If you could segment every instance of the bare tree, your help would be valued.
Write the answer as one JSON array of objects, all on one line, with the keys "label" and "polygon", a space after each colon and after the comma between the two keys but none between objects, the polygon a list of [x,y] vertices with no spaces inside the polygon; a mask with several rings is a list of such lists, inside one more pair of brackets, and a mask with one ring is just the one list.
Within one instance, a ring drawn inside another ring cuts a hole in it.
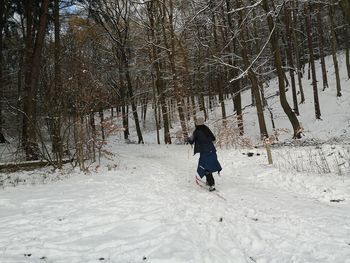
[{"label": "bare tree", "polygon": [[[245,35],[246,29],[244,23],[244,15],[242,9],[239,13],[239,19],[240,37],[241,41],[240,46],[242,56],[245,68],[247,71],[248,77],[251,83],[251,87],[255,102],[255,106],[256,106],[260,132],[261,139],[268,138],[268,134],[265,120],[263,108],[263,104],[260,93],[259,88],[259,81],[251,65],[251,62],[248,56],[246,37]],[[240,0],[238,2],[238,9],[243,8]]]},{"label": "bare tree", "polygon": [[132,5],[129,0],[117,1],[98,0],[100,1],[88,1],[89,10],[98,23],[106,30],[112,42],[116,45],[117,51],[117,55],[119,58],[121,63],[120,65],[123,69],[123,73],[125,78],[128,95],[130,102],[135,123],[135,125],[138,137],[138,143],[143,143],[143,139],[135,100],[132,81],[132,77],[130,71],[131,48],[130,35],[130,16]]},{"label": "bare tree", "polygon": [[[232,94],[233,98],[234,110],[236,111],[238,126],[240,133],[240,135],[244,135],[243,117],[242,111],[241,90],[241,80],[236,80],[231,84],[233,87],[233,92]],[[227,38],[231,41],[231,44],[227,45],[228,52],[232,54],[232,53],[236,53],[237,45],[234,31],[233,30],[234,27],[232,17],[230,12],[231,10],[231,0],[226,0],[226,4],[227,22],[229,30],[229,34]],[[236,60],[231,58],[228,63],[231,67],[229,69],[229,79],[231,79],[236,75],[238,75],[237,64]]]},{"label": "bare tree", "polygon": [[278,42],[278,36],[276,30],[275,24],[272,13],[269,6],[268,0],[263,0],[262,4],[265,11],[267,15],[267,21],[269,29],[271,33],[271,39],[270,41],[273,52],[274,61],[277,72],[279,85],[279,93],[281,106],[288,117],[293,127],[294,134],[293,137],[296,138],[300,138],[301,136],[302,129],[298,120],[295,114],[290,107],[287,100],[285,91],[284,74],[282,67],[282,64],[280,48]]},{"label": "bare tree", "polygon": [[285,9],[284,20],[286,29],[287,47],[287,52],[286,50],[288,63],[289,72],[291,80],[292,89],[293,105],[294,111],[296,115],[299,115],[299,111],[298,104],[296,86],[294,70],[295,70],[294,63],[293,54],[294,48],[292,40],[291,18],[291,6],[290,4],[285,7]]},{"label": "bare tree", "polygon": [[340,4],[344,13],[344,15],[347,20],[349,25],[350,25],[350,0],[340,0]]},{"label": "bare tree", "polygon": [[332,49],[331,47],[332,52],[332,56],[333,60],[334,70],[336,77],[336,96],[338,97],[342,96],[341,92],[341,88],[339,70],[339,66],[336,51],[337,53],[337,44],[335,28],[334,17],[334,7],[332,3],[329,7],[329,17],[331,28],[331,43]]},{"label": "bare tree", "polygon": [[36,100],[38,81],[40,69],[41,56],[45,37],[47,21],[49,0],[44,0],[40,1],[40,9],[38,23],[36,20],[37,12],[33,8],[33,1],[27,0],[29,1],[23,1],[23,6],[25,9],[26,26],[25,43],[26,50],[25,55],[25,84],[23,98],[24,101],[23,106],[23,127],[22,142],[25,152],[27,160],[35,160],[39,158],[39,149],[37,141],[37,130],[36,107],[37,105]]},{"label": "bare tree", "polygon": [[165,92],[165,87],[163,78],[162,73],[161,52],[160,48],[161,44],[160,37],[158,33],[160,29],[161,18],[159,13],[153,0],[147,3],[147,11],[149,22],[149,28],[151,45],[151,54],[152,64],[155,71],[155,84],[161,107],[162,115],[163,119],[164,135],[164,140],[165,144],[171,144],[171,138],[169,130],[169,122],[168,109],[165,97],[166,97]]},{"label": "bare tree", "polygon": [[3,82],[4,84],[3,75],[3,54],[2,56],[3,48],[3,32],[7,18],[6,11],[7,13],[8,5],[4,3],[6,1],[2,0],[0,2],[1,9],[0,7],[0,143],[5,143],[6,141],[2,129],[3,122],[2,113],[3,105],[2,107],[3,101],[3,97],[4,97],[3,93],[4,87]]},{"label": "bare tree", "polygon": [[319,42],[318,40],[319,45],[319,49],[321,64],[322,73],[323,85],[323,89],[324,91],[327,87],[328,89],[328,81],[327,74],[326,65],[324,57],[325,57],[324,44],[325,40],[324,42],[323,24],[322,17],[322,9],[323,5],[320,3],[315,5],[317,5],[317,27]]},{"label": "bare tree", "polygon": [[312,78],[312,82],[314,99],[314,103],[315,115],[316,119],[321,119],[321,114],[320,109],[318,92],[317,79],[315,65],[314,53],[313,48],[313,39],[311,19],[311,11],[310,13],[311,8],[311,4],[309,3],[305,3],[304,5],[305,19],[305,25],[307,34],[307,38],[309,53],[309,61],[311,68]]},{"label": "bare tree", "polygon": [[177,58],[176,45],[175,26],[174,15],[173,0],[168,0],[168,7],[165,5],[166,1],[162,3],[158,2],[159,3],[159,7],[161,11],[162,17],[162,25],[163,23],[162,29],[164,44],[166,48],[166,52],[168,56],[168,59],[170,66],[172,78],[172,83],[175,94],[175,98],[181,126],[184,138],[188,138],[188,133],[186,121],[184,111],[184,91],[182,86],[180,86],[178,72],[176,65],[176,56]]}]

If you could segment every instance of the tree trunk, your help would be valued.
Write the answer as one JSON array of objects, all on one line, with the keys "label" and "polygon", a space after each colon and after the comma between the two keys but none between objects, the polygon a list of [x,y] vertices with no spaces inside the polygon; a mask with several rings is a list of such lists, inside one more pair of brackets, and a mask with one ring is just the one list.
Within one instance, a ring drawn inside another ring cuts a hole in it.
[{"label": "tree trunk", "polygon": [[96,153],[95,146],[97,141],[96,130],[95,119],[94,112],[91,112],[89,115],[90,126],[91,128],[92,141],[91,145],[92,149],[93,159],[94,163],[96,160]]},{"label": "tree trunk", "polygon": [[125,92],[126,87],[125,87],[123,74],[120,66],[119,69],[120,87],[120,91],[119,96],[122,103],[121,108],[122,120],[124,132],[124,140],[128,140],[129,138],[129,132],[128,119],[128,115],[126,103],[127,99],[127,95]]},{"label": "tree trunk", "polygon": [[[233,87],[233,101],[234,109],[236,112],[237,120],[238,124],[239,134],[242,135],[244,134],[243,117],[242,113],[241,92],[241,80],[237,80],[232,83]],[[230,0],[226,0],[226,5],[227,17],[229,28],[230,29],[234,28],[233,27],[231,15],[229,12],[231,9]],[[229,62],[233,67],[234,68],[229,70],[229,75],[230,79],[237,75],[238,70],[236,68],[236,63],[235,61],[232,57]],[[232,38],[232,45],[233,53],[236,54],[236,40],[231,30],[230,38]],[[229,52],[232,53],[230,48]]]},{"label": "tree trunk", "polygon": [[[123,102],[122,111],[122,118],[124,133],[124,139],[127,140],[129,139],[129,135],[128,118],[128,114],[127,105],[126,107],[125,102]],[[123,101],[125,100],[124,98]]]},{"label": "tree trunk", "polygon": [[81,171],[86,171],[85,165],[84,154],[84,147],[83,143],[84,139],[83,124],[83,119],[79,114],[75,114],[74,131],[75,142],[76,148],[76,153],[77,161],[79,165]]},{"label": "tree trunk", "polygon": [[[169,112],[167,104],[165,97],[166,95],[165,93],[164,82],[162,78],[162,65],[160,61],[160,52],[158,46],[160,41],[156,33],[156,28],[159,28],[159,23],[156,24],[154,17],[155,10],[154,7],[154,1],[150,1],[148,4],[148,14],[150,22],[150,35],[152,43],[151,58],[152,56],[152,64],[156,75],[155,84],[161,108],[163,122],[164,134],[164,144],[172,144],[171,140],[169,123]],[[157,104],[155,100],[156,106]]]},{"label": "tree trunk", "polygon": [[340,4],[342,8],[345,18],[346,18],[349,25],[350,27],[350,0],[340,0]]},{"label": "tree trunk", "polygon": [[59,0],[54,0],[54,36],[55,40],[54,49],[54,79],[53,92],[51,92],[51,99],[52,103],[51,104],[52,108],[51,110],[52,114],[53,121],[52,119],[53,124],[52,145],[52,150],[54,154],[58,168],[62,168],[63,151],[63,147],[61,135],[61,121],[60,102],[58,101],[59,95],[62,90],[61,73],[60,58],[61,54],[60,33],[60,25],[59,4]]},{"label": "tree trunk", "polygon": [[292,37],[293,45],[295,48],[296,65],[295,65],[298,78],[298,84],[300,95],[300,103],[304,103],[305,102],[305,98],[302,83],[302,74],[301,70],[302,66],[301,65],[299,48],[297,35],[296,34],[296,30],[297,14],[296,10],[297,6],[295,6],[294,0],[292,3],[293,12],[292,25]]},{"label": "tree trunk", "polygon": [[148,102],[147,93],[143,101],[143,105],[142,103],[141,107],[143,117],[142,120],[144,129],[146,126],[146,120],[147,112]]},{"label": "tree trunk", "polygon": [[285,24],[286,28],[287,44],[287,51],[286,49],[288,64],[289,72],[291,80],[292,90],[293,103],[294,111],[296,115],[299,115],[299,113],[297,97],[296,87],[294,69],[295,69],[294,65],[293,56],[293,52],[294,48],[292,44],[291,23],[291,12],[290,7],[289,5],[285,7]]},{"label": "tree trunk", "polygon": [[[188,134],[184,110],[184,103],[181,89],[178,82],[178,74],[175,63],[176,52],[175,45],[175,39],[173,15],[174,10],[173,9],[173,4],[172,0],[169,0],[169,9],[165,11],[165,6],[163,6],[162,23],[163,21],[163,33],[164,43],[166,47],[168,57],[172,75],[172,84],[174,89],[177,108],[179,115],[180,123],[182,130],[183,135],[185,140],[188,136]],[[170,44],[168,41],[166,33],[166,27],[167,25],[170,35]],[[168,13],[168,20],[166,24],[165,20],[165,14]]]},{"label": "tree trunk", "polygon": [[300,138],[301,136],[302,129],[298,120],[295,114],[290,107],[286,98],[285,91],[284,74],[282,66],[281,55],[279,46],[278,41],[278,37],[277,35],[274,21],[268,5],[268,0],[263,0],[263,7],[267,15],[267,21],[270,32],[272,32],[271,40],[270,40],[273,53],[276,70],[277,70],[279,86],[280,98],[280,102],[283,109],[291,123],[293,127],[293,138]]},{"label": "tree trunk", "polygon": [[25,83],[23,113],[24,113],[23,120],[23,133],[22,141],[26,156],[26,160],[37,160],[39,157],[39,147],[37,141],[37,134],[36,105],[36,98],[39,74],[40,70],[41,55],[45,36],[47,20],[48,6],[48,0],[42,0],[38,25],[33,21],[32,1],[27,1],[26,6],[27,29],[26,42],[26,53],[25,66],[26,70],[25,77]]},{"label": "tree trunk", "polygon": [[4,97],[3,90],[4,90],[3,71],[3,57],[2,53],[3,47],[3,31],[6,21],[5,8],[8,6],[5,6],[5,2],[4,0],[0,0],[0,7],[1,5],[0,12],[0,143],[4,143],[6,142],[4,134],[2,129],[3,125],[2,114],[2,101]]},{"label": "tree trunk", "polygon": [[209,119],[208,118],[208,115],[207,110],[205,104],[205,100],[204,95],[205,94],[201,93],[199,98],[200,104],[200,108],[202,112],[203,110],[205,120]]},{"label": "tree trunk", "polygon": [[195,122],[196,118],[196,105],[194,97],[194,93],[193,85],[191,85],[191,75],[189,61],[188,55],[185,48],[184,47],[180,40],[177,40],[180,49],[184,64],[183,81],[185,87],[188,87],[188,90],[189,94],[187,94],[188,102],[188,108],[191,110],[188,110],[188,117],[190,117],[191,116],[194,120]]},{"label": "tree trunk", "polygon": [[[240,38],[242,42],[241,45],[241,52],[243,60],[246,70],[248,70],[248,77],[251,83],[252,87],[252,91],[256,103],[255,104],[257,111],[258,120],[259,124],[261,139],[268,138],[268,133],[266,128],[266,124],[264,114],[259,88],[259,82],[256,75],[251,66],[251,63],[249,59],[248,54],[246,47],[247,44],[245,38],[245,28],[243,24],[243,12],[239,11],[240,16],[239,20],[240,28]],[[240,0],[239,3],[238,8],[242,7]]]},{"label": "tree trunk", "polygon": [[346,65],[347,69],[348,79],[350,79],[350,44],[348,40],[349,40],[349,26],[345,26],[344,29],[345,43],[345,47],[346,53],[345,51],[346,59]]},{"label": "tree trunk", "polygon": [[329,10],[329,16],[331,27],[331,37],[332,55],[334,67],[334,69],[336,77],[336,89],[337,93],[336,95],[337,97],[341,97],[342,96],[341,91],[341,85],[340,81],[339,68],[337,56],[337,42],[335,30],[334,19],[334,10],[332,5],[330,5]]},{"label": "tree trunk", "polygon": [[104,123],[104,116],[103,109],[100,109],[99,112],[100,122],[101,130],[101,134],[102,140],[105,140],[105,136]]},{"label": "tree trunk", "polygon": [[324,49],[324,36],[322,27],[323,27],[321,12],[322,12],[322,4],[317,4],[317,28],[319,39],[319,44],[320,56],[322,72],[323,84],[323,89],[324,91],[327,87],[328,89],[328,82],[326,66],[324,56],[325,58]]},{"label": "tree trunk", "polygon": [[[158,115],[158,101],[156,96],[157,96],[155,84],[154,75],[151,71],[152,83],[152,89],[154,105],[154,113],[156,128],[157,143],[160,144],[160,133],[159,135],[160,125]],[[152,59],[152,54],[150,54],[150,58]]]},{"label": "tree trunk", "polygon": [[314,103],[315,115],[316,119],[321,119],[321,115],[319,102],[318,93],[317,82],[315,65],[313,48],[313,44],[312,37],[313,37],[312,33],[311,14],[311,4],[308,3],[304,4],[305,18],[305,22],[307,37],[308,46],[309,52],[310,62],[312,81],[314,99]]},{"label": "tree trunk", "polygon": [[134,119],[136,131],[137,131],[138,139],[138,143],[144,143],[140,126],[138,114],[136,105],[133,93],[133,90],[131,80],[129,67],[129,63],[125,53],[122,53],[123,65],[125,70],[125,74],[127,85],[128,96],[130,101]]},{"label": "tree trunk", "polygon": [[[222,71],[219,65],[217,69],[215,72],[214,81],[215,85],[217,88],[219,100],[221,108],[222,116],[223,123],[225,124],[226,120],[226,112],[223,94]],[[220,51],[219,42],[218,44],[217,27],[216,18],[215,14],[213,10],[211,10],[212,22],[212,30],[214,41],[215,48],[214,46],[215,53],[219,53]]]},{"label": "tree trunk", "polygon": [[[266,128],[266,124],[264,115],[262,99],[261,100],[259,85],[259,81],[255,73],[251,67],[251,63],[248,56],[248,52],[246,47],[247,43],[245,39],[245,30],[246,32],[245,26],[241,23],[243,23],[243,12],[239,11],[240,18],[239,19],[240,28],[241,28],[240,34],[240,38],[242,42],[241,45],[241,52],[243,60],[246,70],[248,70],[248,77],[250,81],[252,86],[251,88],[257,110],[258,119],[260,131],[261,139],[266,138],[268,137],[268,133]],[[238,3],[238,8],[242,8],[242,4],[240,0]]]}]

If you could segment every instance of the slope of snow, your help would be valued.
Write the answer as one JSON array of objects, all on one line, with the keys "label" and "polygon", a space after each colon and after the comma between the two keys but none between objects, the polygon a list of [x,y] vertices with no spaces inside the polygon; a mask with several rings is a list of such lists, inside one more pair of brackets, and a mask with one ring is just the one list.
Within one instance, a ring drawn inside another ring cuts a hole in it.
[{"label": "slope of snow", "polygon": [[320,183],[315,183],[316,175],[281,174],[277,169],[266,166],[265,152],[257,151],[260,155],[249,157],[238,150],[219,150],[219,158],[224,168],[221,176],[215,175],[219,196],[196,186],[194,180],[197,160],[189,146],[179,145],[164,146],[150,145],[133,145],[115,144],[120,162],[116,168],[86,175],[77,175],[63,181],[44,185],[9,187],[0,192],[0,262],[171,262],[318,262],[350,262],[350,178],[324,177]]},{"label": "slope of snow", "polygon": [[[329,145],[300,147],[294,145],[272,148],[274,165],[268,165],[264,148],[242,149],[218,149],[218,156],[224,170],[220,176],[215,175],[218,193],[210,193],[195,185],[194,180],[198,156],[192,156],[192,149],[186,145],[155,145],[156,136],[152,124],[152,112],[147,113],[149,120],[146,128],[149,132],[144,134],[146,145],[122,144],[122,134],[109,138],[108,149],[115,154],[103,159],[101,166],[92,165],[88,174],[66,168],[62,171],[51,172],[48,168],[12,174],[0,174],[0,229],[0,263],[35,262],[114,262],[121,263],[132,262],[183,262],[206,263],[245,262],[249,263],[292,262],[331,262],[342,263],[350,262],[350,151],[349,147],[350,119],[350,92],[343,59],[340,60],[343,94],[342,98],[336,98],[330,57],[327,57],[330,89],[320,92],[320,99],[322,120],[315,120],[313,113],[313,102],[311,81],[304,78],[303,83],[307,101],[299,107],[302,114],[299,118],[305,129],[305,136],[301,141],[327,141]],[[254,143],[259,141],[259,132],[255,109],[249,106],[244,112],[245,130]],[[276,97],[268,101],[274,112],[277,129],[291,129]],[[219,107],[211,111],[208,125],[213,129],[221,117]],[[267,93],[273,94],[277,89],[276,82],[272,80]],[[282,141],[288,141],[292,135],[290,131],[279,136]],[[250,94],[246,92],[243,97],[244,106],[249,104]],[[228,115],[233,113],[232,102],[226,101]],[[266,123],[272,133],[269,115],[266,111]],[[248,151],[254,152],[253,158],[246,155]],[[174,136],[179,127],[174,126],[173,132]],[[318,66],[318,79],[321,74]]]},{"label": "slope of snow", "polygon": [[[300,115],[298,118],[304,129],[304,136],[302,140],[331,141],[345,141],[350,142],[350,81],[347,77],[344,52],[340,52],[338,56],[340,72],[342,93],[342,97],[336,97],[336,84],[332,58],[331,55],[325,58],[327,66],[329,87],[323,91],[321,66],[318,60],[316,64],[317,81],[321,116],[321,120],[317,120],[315,116],[312,80],[307,78],[307,65],[305,68],[304,76],[302,80],[302,84],[305,96],[305,103],[300,104],[301,96],[298,92],[299,109]],[[281,130],[279,140],[290,140],[293,134],[291,125],[280,104],[278,95],[268,99],[268,105],[272,108],[276,129]],[[256,107],[247,107],[243,115],[246,133],[257,142],[259,139],[259,129],[256,111]],[[277,79],[272,79],[265,91],[265,96],[269,97],[275,94],[278,90],[278,83]],[[265,121],[270,135],[273,134],[270,114],[266,109],[265,111]],[[243,105],[248,105],[251,103],[250,92],[244,92],[242,96]],[[287,96],[290,106],[293,107],[291,86],[288,86]],[[232,104],[227,102],[228,112],[231,112]],[[216,117],[220,117],[219,110]],[[289,80],[289,73],[286,74]]]}]

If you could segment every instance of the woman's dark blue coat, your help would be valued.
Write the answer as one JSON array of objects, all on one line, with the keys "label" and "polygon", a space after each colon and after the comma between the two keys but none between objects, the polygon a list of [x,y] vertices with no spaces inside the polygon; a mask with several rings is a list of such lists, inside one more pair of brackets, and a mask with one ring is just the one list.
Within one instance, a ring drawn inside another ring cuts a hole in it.
[{"label": "woman's dark blue coat", "polygon": [[197,169],[197,172],[201,178],[207,173],[220,172],[222,168],[217,158],[216,149],[213,143],[215,141],[215,137],[208,127],[205,125],[198,125],[190,138],[189,136],[188,140],[189,144],[194,144],[194,154],[200,153],[200,156]]}]

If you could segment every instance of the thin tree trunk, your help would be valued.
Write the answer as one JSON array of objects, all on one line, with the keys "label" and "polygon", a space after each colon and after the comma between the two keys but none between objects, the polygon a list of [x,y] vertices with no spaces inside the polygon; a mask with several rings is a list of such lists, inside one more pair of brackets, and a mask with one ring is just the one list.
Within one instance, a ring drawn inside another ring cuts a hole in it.
[{"label": "thin tree trunk", "polygon": [[[174,10],[173,9],[173,0],[169,0],[169,9],[165,11],[165,6],[163,6],[163,12],[162,17],[163,21],[163,33],[164,43],[166,47],[168,57],[171,71],[172,75],[172,84],[174,89],[177,108],[178,110],[180,122],[184,139],[188,138],[188,134],[184,110],[184,102],[181,89],[178,82],[178,74],[175,63],[176,52],[175,45],[175,39],[173,15]],[[170,35],[170,44],[168,41],[165,29],[167,25]],[[168,11],[168,22],[165,21],[165,15]]]},{"label": "thin tree trunk", "polygon": [[319,39],[319,44],[320,56],[322,72],[323,84],[323,89],[324,91],[327,87],[328,89],[328,82],[326,66],[324,56],[325,58],[324,49],[324,36],[322,27],[323,27],[321,12],[322,12],[322,4],[317,4],[317,28]]},{"label": "thin tree trunk", "polygon": [[286,49],[288,64],[289,72],[291,80],[292,88],[293,105],[295,114],[299,116],[299,113],[297,97],[296,87],[294,69],[295,69],[294,65],[293,56],[293,52],[294,48],[292,44],[291,23],[291,12],[289,4],[285,9],[285,24],[286,28],[287,44],[287,51]]},{"label": "thin tree trunk", "polygon": [[[241,87],[241,80],[237,80],[232,83],[233,87],[233,101],[234,109],[236,112],[238,127],[240,135],[244,135],[243,116],[242,112],[241,93],[240,91]],[[231,7],[230,0],[226,0],[226,4],[227,18],[230,31],[233,27],[231,15],[229,11],[231,11]],[[234,69],[231,69],[229,72],[230,78],[233,78],[233,76],[237,75],[236,64],[235,59],[231,58],[230,62],[233,66]],[[232,39],[232,45],[233,53],[236,54],[236,39]],[[231,30],[230,38],[231,38],[235,37],[234,36]],[[228,51],[231,53],[231,50]]]},{"label": "thin tree trunk", "polygon": [[334,10],[332,5],[330,5],[329,10],[329,16],[331,27],[331,35],[332,55],[334,67],[334,69],[336,77],[336,89],[337,93],[336,95],[337,97],[341,97],[342,96],[341,91],[341,87],[339,71],[339,66],[337,56],[337,42],[335,30],[334,19]]},{"label": "thin tree trunk", "polygon": [[61,114],[59,106],[60,104],[58,101],[59,95],[62,90],[61,74],[60,57],[61,52],[60,35],[60,25],[59,4],[59,0],[54,0],[54,36],[55,40],[54,49],[54,79],[53,92],[51,93],[52,97],[52,111],[53,125],[52,146],[52,150],[55,156],[58,168],[62,167],[63,150],[63,146],[62,142],[60,128],[61,130]]},{"label": "thin tree trunk", "polygon": [[342,8],[345,18],[346,18],[349,25],[350,27],[350,0],[340,0],[340,4]]},{"label": "thin tree trunk", "polygon": [[148,100],[147,95],[146,95],[143,101],[142,110],[143,120],[142,118],[143,124],[144,129],[146,126],[146,118],[147,114]]},{"label": "thin tree trunk", "polygon": [[345,26],[344,28],[345,44],[346,65],[347,69],[348,79],[350,79],[350,51],[349,34],[349,26]]},{"label": "thin tree trunk", "polygon": [[318,92],[317,81],[315,65],[313,48],[312,33],[311,14],[311,4],[307,3],[305,5],[304,3],[305,18],[305,22],[307,37],[308,46],[309,52],[310,62],[312,81],[314,99],[314,103],[315,115],[316,119],[321,119],[320,105],[319,103]]},{"label": "thin tree trunk", "polygon": [[103,109],[100,109],[99,112],[100,121],[101,131],[102,140],[105,140],[105,136],[104,123],[104,116]]},{"label": "thin tree trunk", "polygon": [[279,86],[280,98],[280,102],[283,109],[291,123],[293,127],[293,138],[300,138],[301,136],[302,129],[298,120],[295,114],[290,107],[286,98],[285,92],[284,75],[281,58],[281,54],[278,42],[278,37],[276,31],[275,24],[269,9],[268,0],[263,0],[263,7],[267,15],[267,20],[269,29],[272,33],[271,40],[270,40],[273,53],[276,70],[277,70]]},{"label": "thin tree trunk", "polygon": [[[267,131],[262,102],[259,89],[259,82],[257,77],[255,73],[252,69],[251,67],[251,63],[249,59],[248,54],[246,47],[247,44],[245,38],[245,27],[246,26],[242,25],[243,21],[243,12],[239,11],[240,16],[239,21],[241,30],[240,33],[240,38],[242,42],[241,45],[241,52],[243,60],[245,67],[248,71],[248,77],[251,83],[252,87],[251,89],[255,99],[258,119],[261,139],[268,138],[268,133]],[[238,8],[242,7],[241,1],[238,1]]]},{"label": "thin tree trunk", "polygon": [[295,65],[298,78],[298,84],[300,95],[300,103],[304,103],[305,102],[305,98],[302,83],[302,75],[301,68],[300,55],[298,41],[295,28],[296,28],[297,17],[297,13],[296,10],[297,6],[295,6],[295,2],[293,0],[292,5],[293,10],[292,27],[292,36],[293,46],[295,47],[296,65]]},{"label": "thin tree trunk", "polygon": [[191,77],[189,61],[188,56],[186,50],[180,40],[178,40],[178,44],[180,48],[181,54],[183,58],[184,64],[184,86],[187,86],[190,94],[188,94],[188,108],[192,109],[188,111],[188,116],[189,114],[190,117],[191,115],[195,122],[196,118],[196,106],[195,102],[194,95],[193,85],[191,85]]},{"label": "thin tree trunk", "polygon": [[83,118],[79,115],[81,114],[76,114],[75,117],[75,134],[76,152],[77,160],[81,171],[85,171],[86,170],[85,166],[84,153],[84,148],[83,143],[84,139],[83,124]]},{"label": "thin tree trunk", "polygon": [[129,135],[128,118],[128,114],[127,105],[126,107],[124,100],[126,99],[123,99],[123,104],[121,108],[122,108],[122,119],[124,131],[124,138],[125,140],[129,140]]},{"label": "thin tree trunk", "polygon": [[[222,118],[224,125],[226,121],[226,112],[223,94],[222,71],[221,73],[220,66],[215,73],[214,79],[215,83],[216,88],[217,86],[219,100],[221,108]],[[217,25],[216,18],[215,14],[213,10],[211,10],[212,22],[212,31],[213,35],[214,41],[215,48],[214,46],[215,53],[219,53],[220,49],[218,41],[217,30]],[[212,0],[211,0],[209,5],[212,5]]]},{"label": "thin tree trunk", "polygon": [[203,110],[205,120],[209,119],[208,118],[208,115],[206,107],[205,102],[204,94],[202,93],[201,93],[199,98],[200,102],[200,108],[202,112]]},{"label": "thin tree trunk", "polygon": [[129,140],[129,133],[128,118],[128,113],[126,103],[127,99],[127,95],[125,92],[126,87],[125,87],[123,74],[120,66],[119,68],[120,86],[120,99],[122,103],[121,108],[122,120],[124,132],[124,138],[126,141]]},{"label": "thin tree trunk", "polygon": [[122,53],[122,58],[124,66],[127,85],[128,96],[130,101],[136,129],[138,137],[138,143],[144,143],[140,126],[138,114],[137,109],[135,102],[130,74],[129,65],[129,63],[125,53]]},{"label": "thin tree trunk", "polygon": [[[160,144],[160,133],[159,135],[160,125],[158,115],[158,101],[156,95],[157,97],[156,89],[155,85],[156,86],[154,78],[154,75],[151,71],[152,83],[152,89],[154,105],[154,114],[156,126],[156,129],[157,143]],[[152,58],[152,54],[150,54],[151,60]]]},{"label": "thin tree trunk", "polygon": [[[164,82],[162,78],[162,66],[159,55],[160,52],[158,46],[160,41],[156,33],[156,28],[159,28],[159,23],[156,24],[154,17],[155,11],[154,4],[153,0],[148,3],[148,14],[150,22],[150,34],[152,42],[152,46],[151,55],[153,63],[153,67],[155,71],[156,76],[155,83],[156,88],[159,99],[162,114],[164,133],[164,144],[171,144],[170,127],[169,128],[170,123],[169,118],[169,112],[167,104],[165,97],[165,93]],[[157,104],[155,100],[156,106]]]},{"label": "thin tree trunk", "polygon": [[95,145],[97,141],[96,130],[95,120],[94,116],[94,112],[91,112],[89,115],[90,124],[92,137],[92,145],[93,160],[95,163],[96,159],[96,149]]},{"label": "thin tree trunk", "polygon": [[6,20],[5,15],[5,8],[8,6],[5,6],[5,2],[4,0],[0,0],[0,7],[1,5],[0,12],[0,143],[4,143],[6,142],[4,134],[2,128],[3,121],[2,114],[2,101],[4,97],[4,93],[3,92],[4,88],[3,73],[3,57],[2,53],[3,49],[3,31],[5,24]]}]

